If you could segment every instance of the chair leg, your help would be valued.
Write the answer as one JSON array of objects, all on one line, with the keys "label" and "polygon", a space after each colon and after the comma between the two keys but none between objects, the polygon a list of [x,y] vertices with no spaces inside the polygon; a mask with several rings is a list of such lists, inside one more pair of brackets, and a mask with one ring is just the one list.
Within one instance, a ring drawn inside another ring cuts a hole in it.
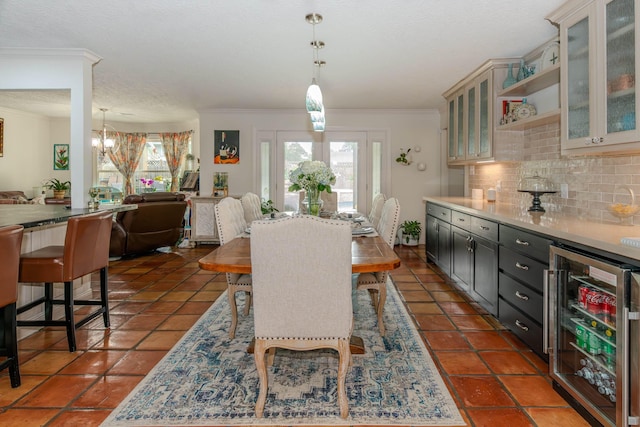
[{"label": "chair leg", "polygon": [[266,346],[263,340],[256,339],[254,350],[254,358],[259,379],[260,388],[255,408],[255,414],[256,418],[262,418],[266,400],[268,385],[268,377],[265,362],[265,354]]},{"label": "chair leg", "polygon": [[7,353],[7,359],[11,360],[9,367],[9,371],[11,386],[13,388],[19,387],[21,383],[19,367],[18,352],[17,344],[16,303],[13,303],[3,308],[4,339],[4,343]]},{"label": "chair leg", "polygon": [[346,419],[348,416],[348,401],[346,393],[345,381],[351,358],[349,343],[349,340],[339,340],[338,344],[339,360],[338,378],[337,381],[338,395],[337,397],[339,405],[341,418]]},{"label": "chair leg", "polygon": [[229,303],[231,311],[231,323],[229,331],[229,338],[233,340],[235,336],[235,332],[237,324],[237,308],[235,296],[235,288],[228,288],[228,293]]},{"label": "chair leg", "polygon": [[386,332],[383,319],[384,307],[386,300],[386,284],[381,284],[378,289],[378,304],[376,308],[378,325],[379,326],[380,336],[384,336]]},{"label": "chair leg", "polygon": [[53,283],[44,283],[44,303],[45,321],[52,321],[52,314],[53,306],[52,302],[53,298]]},{"label": "chair leg", "polygon": [[105,328],[110,328],[110,318],[108,300],[108,271],[107,267],[103,267],[100,271],[100,292],[101,304],[103,311],[103,319]]},{"label": "chair leg", "polygon": [[245,302],[243,314],[244,316],[248,316],[250,311],[252,300],[252,293],[247,291],[245,291]]},{"label": "chair leg", "polygon": [[64,299],[65,321],[67,332],[68,343],[70,352],[75,352],[76,350],[75,328],[74,317],[74,309],[73,286],[73,281],[69,281],[64,283]]}]

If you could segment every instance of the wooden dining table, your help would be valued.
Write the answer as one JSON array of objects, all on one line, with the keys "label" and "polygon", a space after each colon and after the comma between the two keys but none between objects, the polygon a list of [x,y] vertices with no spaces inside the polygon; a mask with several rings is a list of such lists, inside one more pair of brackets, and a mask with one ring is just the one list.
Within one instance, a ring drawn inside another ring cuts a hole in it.
[{"label": "wooden dining table", "polygon": [[[392,270],[398,268],[401,263],[399,258],[392,248],[379,236],[370,237],[360,236],[354,236],[352,240],[352,273],[369,273]],[[237,238],[219,247],[199,260],[199,266],[204,270],[229,273],[251,274],[250,238]],[[361,338],[352,336],[351,345],[352,354],[363,354],[365,349]]]}]

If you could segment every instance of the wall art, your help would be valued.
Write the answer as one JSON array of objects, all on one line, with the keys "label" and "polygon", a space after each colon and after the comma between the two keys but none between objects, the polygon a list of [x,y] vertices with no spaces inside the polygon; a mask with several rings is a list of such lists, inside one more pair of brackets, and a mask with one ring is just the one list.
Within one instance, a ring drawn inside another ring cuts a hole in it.
[{"label": "wall art", "polygon": [[238,164],[240,159],[239,154],[239,149],[240,145],[239,140],[239,130],[216,130],[214,133],[214,164]]},{"label": "wall art", "polygon": [[54,144],[54,153],[53,170],[69,170],[69,144]]}]

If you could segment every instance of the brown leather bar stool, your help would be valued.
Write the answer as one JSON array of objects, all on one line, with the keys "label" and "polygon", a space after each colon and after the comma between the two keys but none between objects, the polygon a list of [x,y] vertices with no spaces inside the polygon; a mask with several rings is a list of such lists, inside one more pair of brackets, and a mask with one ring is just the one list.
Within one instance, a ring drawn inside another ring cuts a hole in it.
[{"label": "brown leather bar stool", "polygon": [[17,344],[16,309],[19,263],[23,231],[23,226],[17,225],[0,228],[0,320],[1,324],[0,331],[0,356],[7,357],[0,365],[0,369],[9,368],[10,381],[13,388],[20,386],[20,379]]},{"label": "brown leather bar stool", "polygon": [[[44,283],[44,296],[17,309],[17,313],[20,314],[44,303],[44,320],[18,320],[17,326],[66,326],[69,349],[73,353],[76,349],[75,330],[101,314],[103,315],[105,328],[110,326],[108,303],[108,256],[112,217],[112,213],[107,211],[79,217],[73,217],[68,220],[64,246],[48,246],[20,256],[19,282]],[[73,294],[73,280],[100,270],[100,300],[75,300]],[[100,309],[91,313],[78,322],[74,322],[74,305],[99,305]],[[54,304],[64,305],[64,320],[52,320],[52,309]],[[59,300],[53,298],[53,283],[64,283],[64,300]]]}]

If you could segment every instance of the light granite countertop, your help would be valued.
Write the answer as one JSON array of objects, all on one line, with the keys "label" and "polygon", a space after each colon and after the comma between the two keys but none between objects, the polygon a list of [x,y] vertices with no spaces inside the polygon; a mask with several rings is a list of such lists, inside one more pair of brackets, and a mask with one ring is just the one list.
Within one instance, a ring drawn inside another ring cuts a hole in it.
[{"label": "light granite countertop", "polygon": [[623,237],[633,237],[640,238],[640,226],[632,226],[590,221],[558,212],[533,213],[528,212],[528,206],[519,206],[497,202],[490,202],[462,197],[423,197],[423,201],[431,202],[463,212],[493,220],[500,223],[511,225],[549,236],[553,239],[559,239],[583,245],[635,260],[640,262],[640,248],[619,243]]},{"label": "light granite countertop", "polygon": [[[26,229],[45,226],[62,222],[66,222],[70,217],[84,215],[97,212],[97,210],[85,208],[75,209],[70,209],[60,205],[22,204],[8,204],[6,205],[0,205],[0,226],[17,225],[23,225]],[[99,210],[109,210],[114,212],[137,209],[137,204],[125,204],[121,205],[102,205]]]}]

